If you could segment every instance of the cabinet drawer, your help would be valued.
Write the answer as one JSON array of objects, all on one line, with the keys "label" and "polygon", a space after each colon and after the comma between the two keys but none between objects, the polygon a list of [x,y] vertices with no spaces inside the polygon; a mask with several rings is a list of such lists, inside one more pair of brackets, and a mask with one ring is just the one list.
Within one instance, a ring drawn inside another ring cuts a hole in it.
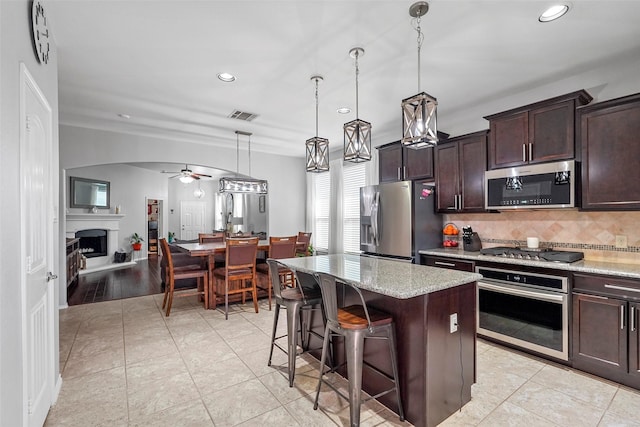
[{"label": "cabinet drawer", "polygon": [[462,271],[473,272],[474,268],[474,263],[469,261],[465,261],[451,258],[443,257],[423,256],[423,260],[422,264],[425,265],[435,267],[451,269]]},{"label": "cabinet drawer", "polygon": [[595,276],[578,274],[574,274],[573,291],[591,293],[608,296],[619,297],[632,300],[640,300],[640,281],[602,276]]}]

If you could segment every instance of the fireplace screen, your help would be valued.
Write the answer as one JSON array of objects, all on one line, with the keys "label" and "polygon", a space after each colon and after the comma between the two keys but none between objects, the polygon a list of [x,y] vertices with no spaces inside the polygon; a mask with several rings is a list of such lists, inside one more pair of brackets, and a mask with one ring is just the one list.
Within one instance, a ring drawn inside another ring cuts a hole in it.
[{"label": "fireplace screen", "polygon": [[75,232],[75,237],[80,239],[79,242],[80,249],[79,250],[81,254],[88,258],[104,256],[107,256],[108,252],[107,243],[107,230],[99,229],[89,229]]}]

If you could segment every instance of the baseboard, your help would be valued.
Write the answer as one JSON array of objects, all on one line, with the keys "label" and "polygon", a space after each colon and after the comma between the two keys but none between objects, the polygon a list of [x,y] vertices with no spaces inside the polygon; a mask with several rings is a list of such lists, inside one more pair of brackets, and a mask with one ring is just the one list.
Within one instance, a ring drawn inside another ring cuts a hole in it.
[{"label": "baseboard", "polygon": [[54,393],[53,393],[51,405],[53,406],[56,402],[61,390],[63,380],[61,374],[59,374],[54,389]]}]

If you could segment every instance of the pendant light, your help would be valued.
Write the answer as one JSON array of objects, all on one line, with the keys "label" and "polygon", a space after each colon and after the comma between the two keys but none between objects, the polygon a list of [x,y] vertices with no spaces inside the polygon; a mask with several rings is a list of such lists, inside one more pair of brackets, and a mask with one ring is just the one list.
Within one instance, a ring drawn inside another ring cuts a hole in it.
[{"label": "pendant light", "polygon": [[200,182],[199,180],[198,183],[198,187],[195,191],[194,189],[194,197],[198,199],[200,199],[204,198],[205,195],[205,191],[201,189]]},{"label": "pendant light", "polygon": [[[402,109],[403,123],[403,135],[401,140],[403,145],[413,149],[431,147],[437,145],[438,141],[437,130],[437,99],[423,92],[417,94],[403,100],[401,105]],[[416,19],[416,30],[418,34],[417,40],[418,50],[418,91],[420,91],[420,58],[422,44],[424,40],[424,36],[421,30],[421,17],[425,15],[428,11],[429,7],[428,3],[424,1],[419,1],[410,6],[409,11],[410,16]]]},{"label": "pendant light", "polygon": [[350,122],[344,124],[344,160],[356,163],[371,160],[371,123],[359,119],[359,113],[358,104],[359,98],[358,85],[359,69],[358,58],[364,55],[364,49],[359,47],[354,47],[349,51],[349,55],[355,59],[356,81],[356,119]]},{"label": "pendant light", "polygon": [[239,135],[248,136],[248,152],[249,176],[251,176],[251,154],[250,143],[252,133],[236,130],[237,148],[237,155],[236,159],[237,163],[236,168],[236,177],[224,177],[219,180],[219,193],[243,193],[264,194],[268,194],[268,182],[265,180],[250,178],[241,178],[239,175]]},{"label": "pendant light", "polygon": [[329,169],[329,139],[318,137],[318,109],[319,105],[318,98],[318,86],[319,82],[323,81],[323,76],[316,75],[311,77],[311,81],[315,81],[316,120],[316,130],[315,137],[311,138],[306,141],[306,168],[307,172],[312,172],[316,173],[328,171]]}]

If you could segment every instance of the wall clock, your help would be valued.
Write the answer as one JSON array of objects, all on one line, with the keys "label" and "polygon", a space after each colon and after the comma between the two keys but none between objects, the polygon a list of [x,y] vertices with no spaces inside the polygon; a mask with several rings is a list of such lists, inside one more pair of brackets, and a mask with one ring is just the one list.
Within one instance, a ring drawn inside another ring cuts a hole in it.
[{"label": "wall clock", "polygon": [[39,62],[43,64],[47,64],[50,56],[50,29],[49,29],[44,7],[40,0],[34,0],[32,7],[32,24],[34,48]]}]

